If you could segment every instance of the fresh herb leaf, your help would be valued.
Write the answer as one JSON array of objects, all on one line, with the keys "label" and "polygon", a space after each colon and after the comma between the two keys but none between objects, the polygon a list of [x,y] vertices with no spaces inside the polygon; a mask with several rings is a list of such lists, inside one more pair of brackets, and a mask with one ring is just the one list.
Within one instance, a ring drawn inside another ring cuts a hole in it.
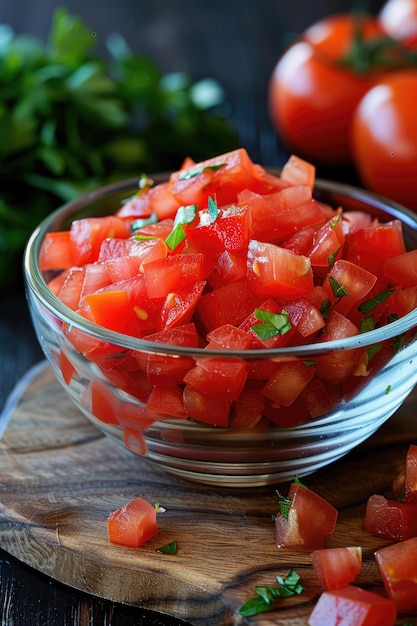
[{"label": "fresh herb leaf", "polygon": [[218,205],[216,200],[210,197],[208,199],[208,210],[210,218],[210,223],[216,222],[215,221],[219,213]]},{"label": "fresh herb leaf", "polygon": [[341,248],[341,246],[339,246],[335,252],[328,256],[328,263],[329,267],[333,267],[334,264],[336,260],[338,254]]},{"label": "fresh herb leaf", "polygon": [[184,230],[182,224],[178,224],[171,232],[167,237],[165,241],[166,245],[172,250],[175,250],[182,241],[186,239],[186,235]]},{"label": "fresh herb leaf", "polygon": [[256,586],[255,589],[257,595],[245,602],[238,610],[239,614],[246,617],[252,617],[264,612],[268,611],[274,608],[276,601],[280,598],[286,598],[303,592],[303,588],[300,583],[300,576],[292,569],[285,579],[279,576],[275,577],[279,586]]},{"label": "fresh herb leaf", "polygon": [[148,225],[156,223],[158,219],[155,213],[153,213],[147,218],[139,218],[133,221],[130,228],[132,232],[133,233],[138,230]]},{"label": "fresh herb leaf", "polygon": [[388,385],[385,390],[385,393],[388,394],[391,390],[391,385]]},{"label": "fresh herb leaf", "polygon": [[284,335],[292,329],[290,318],[287,312],[283,309],[280,314],[257,308],[254,312],[254,315],[256,319],[262,322],[261,324],[255,324],[250,327],[263,341],[279,334]]},{"label": "fresh herb leaf", "polygon": [[192,178],[206,171],[215,171],[225,166],[225,162],[220,164],[216,164],[205,166],[198,167],[190,170],[185,170],[179,174],[179,180],[187,180]]},{"label": "fresh herb leaf", "polygon": [[156,549],[157,552],[165,554],[175,555],[177,552],[177,543],[175,540],[171,542],[160,547]]},{"label": "fresh herb leaf", "polygon": [[366,347],[366,351],[368,358],[368,364],[372,359],[382,348],[383,344],[379,343],[380,344],[376,344],[369,346]]},{"label": "fresh herb leaf", "polygon": [[284,496],[277,490],[276,493],[278,497],[279,511],[283,518],[284,517],[287,521],[290,507],[292,502],[291,498]]},{"label": "fresh herb leaf", "polygon": [[197,212],[197,205],[193,204],[194,205],[185,205],[178,208],[174,221],[173,229],[166,239],[165,242],[171,250],[175,250],[177,247],[186,237],[183,225],[192,223],[196,216]]},{"label": "fresh herb leaf", "polygon": [[339,214],[334,218],[330,224],[331,229],[334,229],[340,221],[342,217],[342,215],[341,213],[337,213]]},{"label": "fresh herb leaf", "polygon": [[324,320],[326,320],[332,309],[332,305],[330,299],[325,299],[322,303],[320,307],[320,312],[322,315]]},{"label": "fresh herb leaf", "polygon": [[361,333],[365,333],[371,331],[375,329],[375,320],[373,315],[369,315],[361,319],[360,324],[360,331]]},{"label": "fresh herb leaf", "polygon": [[348,295],[348,292],[343,285],[332,276],[329,275],[328,278],[332,291],[335,297],[340,299],[341,298]]},{"label": "fresh herb leaf", "polygon": [[375,297],[365,301],[358,307],[358,311],[365,314],[369,313],[374,310],[377,306],[383,302],[390,296],[395,292],[395,289],[391,289],[389,290],[384,290],[378,293]]},{"label": "fresh herb leaf", "polygon": [[167,510],[165,508],[161,507],[159,502],[155,502],[154,507],[157,513],[163,513]]}]

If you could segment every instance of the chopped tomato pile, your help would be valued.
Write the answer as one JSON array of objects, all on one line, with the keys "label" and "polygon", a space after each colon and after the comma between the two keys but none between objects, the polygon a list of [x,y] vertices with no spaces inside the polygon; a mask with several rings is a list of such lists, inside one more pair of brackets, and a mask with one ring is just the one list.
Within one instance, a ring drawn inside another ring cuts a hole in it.
[{"label": "chopped tomato pile", "polygon": [[[138,191],[112,215],[75,219],[68,231],[47,233],[38,259],[52,293],[80,316],[104,328],[155,343],[201,349],[198,358],[123,348],[85,333],[73,325],[64,324],[63,333],[69,344],[62,347],[60,361],[64,381],[69,385],[77,369],[74,354],[80,353],[101,368],[100,380],[92,381],[84,397],[96,419],[124,427],[126,443],[138,451],[145,450],[137,429],[144,430],[154,421],[168,417],[190,419],[220,427],[251,428],[257,425],[289,427],[325,414],[391,357],[395,348],[389,341],[370,350],[362,348],[318,356],[312,361],[229,358],[225,351],[307,345],[351,337],[389,323],[414,309],[417,302],[416,250],[406,251],[400,220],[382,222],[362,212],[333,208],[314,198],[315,166],[293,155],[277,176],[252,162],[243,148],[197,164],[189,159],[165,182],[157,184],[142,176]],[[115,397],[106,381],[139,400],[137,409]],[[204,349],[219,351],[203,359]]]}]

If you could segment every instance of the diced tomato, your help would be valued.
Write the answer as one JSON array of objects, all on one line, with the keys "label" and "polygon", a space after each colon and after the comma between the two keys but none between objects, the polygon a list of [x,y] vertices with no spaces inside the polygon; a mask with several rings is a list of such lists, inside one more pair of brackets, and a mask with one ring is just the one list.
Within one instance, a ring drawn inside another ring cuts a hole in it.
[{"label": "diced tomato", "polygon": [[174,227],[174,219],[170,218],[164,218],[157,222],[153,222],[149,224],[141,226],[141,227],[135,230],[134,235],[137,238],[143,237],[147,237],[159,239],[164,243],[165,241],[172,231]]},{"label": "diced tomato", "polygon": [[281,178],[287,183],[293,185],[308,185],[311,189],[314,187],[315,179],[315,167],[310,162],[306,161],[295,155],[291,155],[287,162],[284,165],[281,171]]},{"label": "diced tomato", "polygon": [[156,518],[156,508],[142,498],[136,498],[121,507],[110,514],[108,518],[108,530],[109,540],[114,543],[130,547],[138,547],[142,545],[158,534],[159,530]]},{"label": "diced tomato", "polygon": [[157,215],[159,220],[163,220],[167,218],[174,218],[178,208],[182,204],[173,195],[171,191],[171,186],[169,182],[163,182],[151,188],[148,192],[150,210]]},{"label": "diced tomato", "polygon": [[377,281],[377,277],[368,271],[349,261],[342,259],[336,261],[323,284],[324,290],[334,309],[343,315],[347,315],[353,307],[369,293]]},{"label": "diced tomato", "polygon": [[85,267],[80,268],[76,267],[72,267],[68,272],[63,283],[57,293],[58,298],[67,306],[73,310],[78,309],[80,302],[81,294],[84,282],[85,272]]},{"label": "diced tomato", "polygon": [[[348,379],[356,370],[363,354],[363,350],[358,348],[344,351],[337,351],[326,355],[314,357],[318,364],[317,373],[320,379],[334,384],[338,384]],[[318,342],[335,340],[357,335],[359,331],[355,325],[347,318],[336,311],[332,311],[328,316],[326,320],[325,333],[319,337]]]},{"label": "diced tomato", "polygon": [[185,385],[183,392],[183,399],[185,408],[188,416],[193,419],[215,426],[222,427],[228,427],[229,419],[232,403],[229,399],[221,398],[215,394],[207,394],[198,389],[194,388],[189,385]]},{"label": "diced tomato", "polygon": [[203,254],[178,254],[144,264],[143,269],[148,295],[151,299],[167,297],[168,293],[182,291],[205,279],[204,273],[203,258]]},{"label": "diced tomato", "polygon": [[83,401],[91,411],[94,417],[104,424],[119,425],[120,423],[118,416],[118,408],[120,403],[110,386],[98,379],[93,379],[87,386],[84,392]]},{"label": "diced tomato", "polygon": [[218,257],[213,270],[208,276],[208,281],[213,289],[241,280],[246,278],[246,254],[234,254],[225,249]]},{"label": "diced tomato", "polygon": [[100,289],[109,285],[112,281],[111,277],[108,271],[106,263],[94,262],[85,265],[84,277],[79,301],[81,302],[86,295],[94,293]]},{"label": "diced tomato", "polygon": [[288,493],[290,504],[287,517],[279,513],[275,518],[275,529],[276,543],[278,547],[288,547],[300,549],[323,549],[324,539],[334,531],[338,515],[337,510],[323,498],[311,490],[297,482],[293,482]]},{"label": "diced tomato", "polygon": [[[240,396],[247,379],[247,370],[245,360],[236,358],[204,357],[196,359],[196,366],[188,371],[184,378],[186,384],[206,394],[215,395],[223,399],[235,400]],[[207,336],[208,342],[206,348],[212,350],[247,350],[251,343],[251,336],[242,330],[231,325],[225,325],[214,330]]]},{"label": "diced tomato", "polygon": [[50,232],[46,234],[41,247],[39,259],[39,266],[41,271],[54,270],[60,270],[68,268],[76,264],[73,253],[69,231],[59,231],[57,232]]},{"label": "diced tomato", "polygon": [[88,307],[93,319],[95,323],[111,330],[124,334],[137,337],[140,336],[140,331],[137,318],[130,303],[128,295],[125,291],[102,291],[85,296],[84,301]]},{"label": "diced tomato", "polygon": [[123,428],[123,442],[126,448],[136,454],[140,456],[145,456],[147,452],[147,444],[141,428],[124,425]]},{"label": "diced tomato", "polygon": [[168,293],[162,305],[158,323],[158,330],[171,328],[189,323],[198,304],[205,287],[206,281],[198,281],[188,291],[184,290]]},{"label": "diced tomato", "polygon": [[149,196],[146,189],[142,189],[125,201],[116,213],[116,216],[122,218],[131,218],[135,219],[140,218],[146,218],[150,216],[151,212],[149,201]]},{"label": "diced tomato", "polygon": [[309,252],[309,256],[313,267],[316,273],[320,271],[320,275],[334,265],[335,262],[342,257],[345,237],[342,223],[341,212],[335,214],[319,228],[315,232],[313,238],[312,246]]},{"label": "diced tomato", "polygon": [[285,406],[290,406],[305,388],[315,375],[315,365],[307,365],[303,362],[299,360],[293,360],[275,364],[275,368],[268,381],[262,389],[262,394],[277,404]]},{"label": "diced tomato", "polygon": [[387,259],[385,260],[384,267],[384,274],[391,285],[398,285],[404,288],[417,286],[417,250],[412,250]]},{"label": "diced tomato", "polygon": [[385,538],[397,541],[403,541],[417,536],[417,502],[401,502],[393,500],[387,500],[383,495],[373,494],[368,500],[363,525],[364,529],[374,534],[379,535]]},{"label": "diced tomato", "polygon": [[397,614],[394,604],[390,600],[375,593],[351,585],[342,589],[323,592],[308,619],[309,626],[353,626],[394,626]]},{"label": "diced tomato", "polygon": [[218,327],[228,323],[238,326],[251,313],[262,300],[253,293],[246,278],[230,284],[225,285],[206,294],[202,295],[196,309],[197,320],[205,334]]},{"label": "diced tomato", "polygon": [[148,411],[156,414],[161,419],[168,418],[187,419],[187,414],[183,402],[183,393],[180,387],[181,386],[173,385],[161,387],[157,386],[154,387],[149,396],[146,407]]},{"label": "diced tomato", "polygon": [[398,611],[413,611],[417,609],[417,538],[413,538],[406,541],[398,542],[392,545],[379,549],[375,555],[376,561],[380,570],[384,585],[385,590],[388,596],[395,604]]},{"label": "diced tomato", "polygon": [[314,289],[313,276],[310,260],[306,257],[296,254],[291,251],[273,244],[251,240],[248,251],[248,281],[253,291],[259,296],[280,298],[288,300],[299,298],[311,293]]},{"label": "diced tomato", "polygon": [[355,231],[346,236],[345,243],[345,259],[353,262],[374,274],[382,277],[385,260],[403,253],[406,251],[402,231],[401,223],[398,219],[382,224],[374,224],[368,228],[363,228]]},{"label": "diced tomato", "polygon": [[312,562],[315,574],[321,586],[326,590],[333,590],[342,589],[354,581],[362,569],[362,551],[361,547],[356,546],[354,547],[345,547],[325,548],[313,551],[311,555]]},{"label": "diced tomato", "polygon": [[238,398],[233,404],[228,427],[236,429],[251,429],[262,419],[265,403],[260,393],[260,385],[252,381],[248,381]]},{"label": "diced tomato", "polygon": [[[146,362],[146,375],[149,382],[154,385],[181,384],[185,375],[194,365],[194,360],[190,357],[180,356],[154,352],[147,354],[140,355]],[[168,329],[145,336],[146,340],[153,342],[191,347],[197,347],[198,343],[198,336],[194,324],[188,324]]]},{"label": "diced tomato", "polygon": [[240,203],[248,206],[251,219],[250,233],[252,239],[271,242],[280,242],[300,229],[312,225],[316,226],[324,222],[324,216],[319,205],[312,198],[311,189],[307,186],[300,185],[295,187],[289,187],[268,195],[260,195],[246,189],[241,192],[238,197]]},{"label": "diced tomato", "polygon": [[76,368],[66,351],[62,347],[59,352],[59,363],[60,369],[64,382],[69,385],[76,370]]},{"label": "diced tomato", "polygon": [[102,241],[107,238],[127,238],[130,234],[127,226],[123,220],[119,217],[110,215],[96,218],[90,217],[78,219],[73,221],[70,228],[70,236],[74,260],[74,263],[79,266],[96,261],[98,257]]},{"label": "diced tomato", "polygon": [[313,419],[324,415],[330,412],[336,404],[336,399],[334,396],[321,380],[315,376],[306,386],[300,394],[300,398],[307,411],[309,416]]}]

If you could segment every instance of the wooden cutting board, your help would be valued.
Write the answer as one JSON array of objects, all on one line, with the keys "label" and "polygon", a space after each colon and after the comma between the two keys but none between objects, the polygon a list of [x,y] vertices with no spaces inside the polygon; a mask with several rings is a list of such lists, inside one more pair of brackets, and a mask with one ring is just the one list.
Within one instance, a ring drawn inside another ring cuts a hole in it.
[{"label": "wooden cutting board", "polygon": [[[0,547],[37,570],[72,587],[109,600],[153,609],[198,625],[275,624],[279,626],[304,626],[321,591],[314,577],[309,554],[275,547],[271,515],[277,512],[277,496],[273,487],[244,491],[217,490],[175,478],[143,459],[137,458],[100,434],[72,405],[49,368],[39,370],[21,397],[0,444]],[[364,532],[361,527],[366,500],[371,493],[389,493],[392,478],[403,462],[410,443],[417,443],[416,390],[402,408],[378,433],[354,452],[332,466],[304,480],[308,486],[329,500],[339,511],[338,527],[326,546],[362,545],[364,568],[356,583],[383,594],[383,588],[373,556],[375,550],[389,543]],[[161,504],[167,511],[158,516],[160,534],[141,548],[131,549],[115,546],[108,541],[106,520],[109,513],[131,499],[139,496]],[[292,567],[301,575],[304,592],[299,596],[282,600],[276,610],[249,620],[238,616],[238,607],[253,595],[255,585],[275,585],[277,575],[285,576]],[[163,555],[155,549],[174,540],[178,543],[177,555]],[[288,485],[279,485],[280,492],[286,493]]]}]

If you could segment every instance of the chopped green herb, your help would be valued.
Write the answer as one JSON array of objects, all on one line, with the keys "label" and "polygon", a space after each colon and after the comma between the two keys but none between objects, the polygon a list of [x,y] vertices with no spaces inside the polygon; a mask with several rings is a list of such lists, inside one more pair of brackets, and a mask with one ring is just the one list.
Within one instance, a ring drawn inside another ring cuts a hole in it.
[{"label": "chopped green herb", "polygon": [[192,178],[206,171],[215,171],[225,166],[225,162],[220,164],[216,164],[205,166],[198,167],[191,170],[184,170],[179,176],[179,180],[187,180]]},{"label": "chopped green herb", "polygon": [[384,290],[378,293],[375,297],[365,301],[357,309],[362,313],[368,313],[374,310],[377,306],[383,302],[390,296],[395,292],[395,289],[388,290]]},{"label": "chopped green herb", "polygon": [[168,236],[165,241],[166,245],[172,250],[175,250],[180,243],[186,238],[186,235],[182,225],[178,224],[171,232]]},{"label": "chopped green herb", "polygon": [[292,569],[285,579],[279,576],[275,577],[279,586],[259,586],[255,587],[256,595],[241,606],[238,611],[239,614],[246,617],[251,617],[270,610],[274,608],[275,601],[280,598],[286,598],[303,592],[303,588],[300,583],[300,576]]},{"label": "chopped green herb", "polygon": [[289,509],[292,501],[291,498],[284,496],[277,490],[276,493],[278,497],[279,511],[281,516],[288,520]]},{"label": "chopped green herb", "polygon": [[341,219],[342,215],[340,212],[332,221],[330,225],[330,226],[333,230],[337,225]]},{"label": "chopped green herb", "polygon": [[332,309],[332,305],[330,299],[325,299],[322,303],[320,307],[320,312],[322,315],[324,319],[326,319],[330,313]]},{"label": "chopped green herb", "polygon": [[391,390],[391,385],[388,385],[385,390],[385,393],[388,394]]},{"label": "chopped green herb", "polygon": [[197,205],[193,204],[179,207],[175,216],[173,229],[166,239],[165,242],[171,250],[175,250],[176,248],[186,237],[183,225],[192,223],[196,216],[197,212]]},{"label": "chopped green herb", "polygon": [[304,360],[303,363],[306,367],[310,367],[318,365],[318,362],[313,360]]},{"label": "chopped green herb", "polygon": [[391,344],[392,349],[396,352],[403,346],[405,337],[404,334],[401,334],[394,338]]},{"label": "chopped green herb", "polygon": [[307,488],[305,484],[299,479],[297,475],[294,478],[293,482],[298,485],[303,486],[301,487]]},{"label": "chopped green herb", "polygon": [[159,502],[155,502],[154,507],[157,513],[163,513],[167,510],[165,508],[161,507]]},{"label": "chopped green herb", "polygon": [[399,318],[398,314],[397,313],[393,313],[389,315],[387,319],[387,324],[392,323],[398,320]]},{"label": "chopped green herb", "polygon": [[149,235],[143,235],[139,234],[134,236],[135,240],[141,241],[145,241],[149,240],[158,239],[158,237],[157,236]]},{"label": "chopped green herb", "polygon": [[138,182],[138,186],[140,191],[139,193],[143,191],[152,187],[153,185],[153,181],[146,174],[142,173],[139,178]]},{"label": "chopped green herb", "polygon": [[328,256],[328,263],[329,267],[333,267],[334,264],[336,260],[338,254],[341,248],[340,245],[335,252]]},{"label": "chopped green herb", "polygon": [[360,326],[360,332],[363,333],[368,332],[375,329],[375,322],[374,317],[372,314],[361,319]]},{"label": "chopped green herb", "polygon": [[210,197],[208,199],[208,209],[210,217],[210,222],[212,223],[216,220],[219,213],[218,205],[217,204],[216,200]]},{"label": "chopped green herb", "polygon": [[332,290],[335,297],[337,298],[341,298],[348,295],[348,292],[342,284],[333,277],[329,275],[328,279]]},{"label": "chopped green herb", "polygon": [[263,323],[259,324],[254,324],[251,328],[263,341],[279,334],[283,335],[290,331],[292,328],[291,322],[288,313],[283,309],[280,314],[257,308],[254,312],[254,317]]},{"label": "chopped green herb", "polygon": [[375,355],[380,351],[383,345],[382,343],[378,343],[380,344],[376,344],[369,346],[366,347],[366,351],[368,356],[368,362],[370,362]]},{"label": "chopped green herb", "polygon": [[177,552],[177,541],[173,541],[156,549],[157,552],[165,554],[170,554],[175,555]]}]

